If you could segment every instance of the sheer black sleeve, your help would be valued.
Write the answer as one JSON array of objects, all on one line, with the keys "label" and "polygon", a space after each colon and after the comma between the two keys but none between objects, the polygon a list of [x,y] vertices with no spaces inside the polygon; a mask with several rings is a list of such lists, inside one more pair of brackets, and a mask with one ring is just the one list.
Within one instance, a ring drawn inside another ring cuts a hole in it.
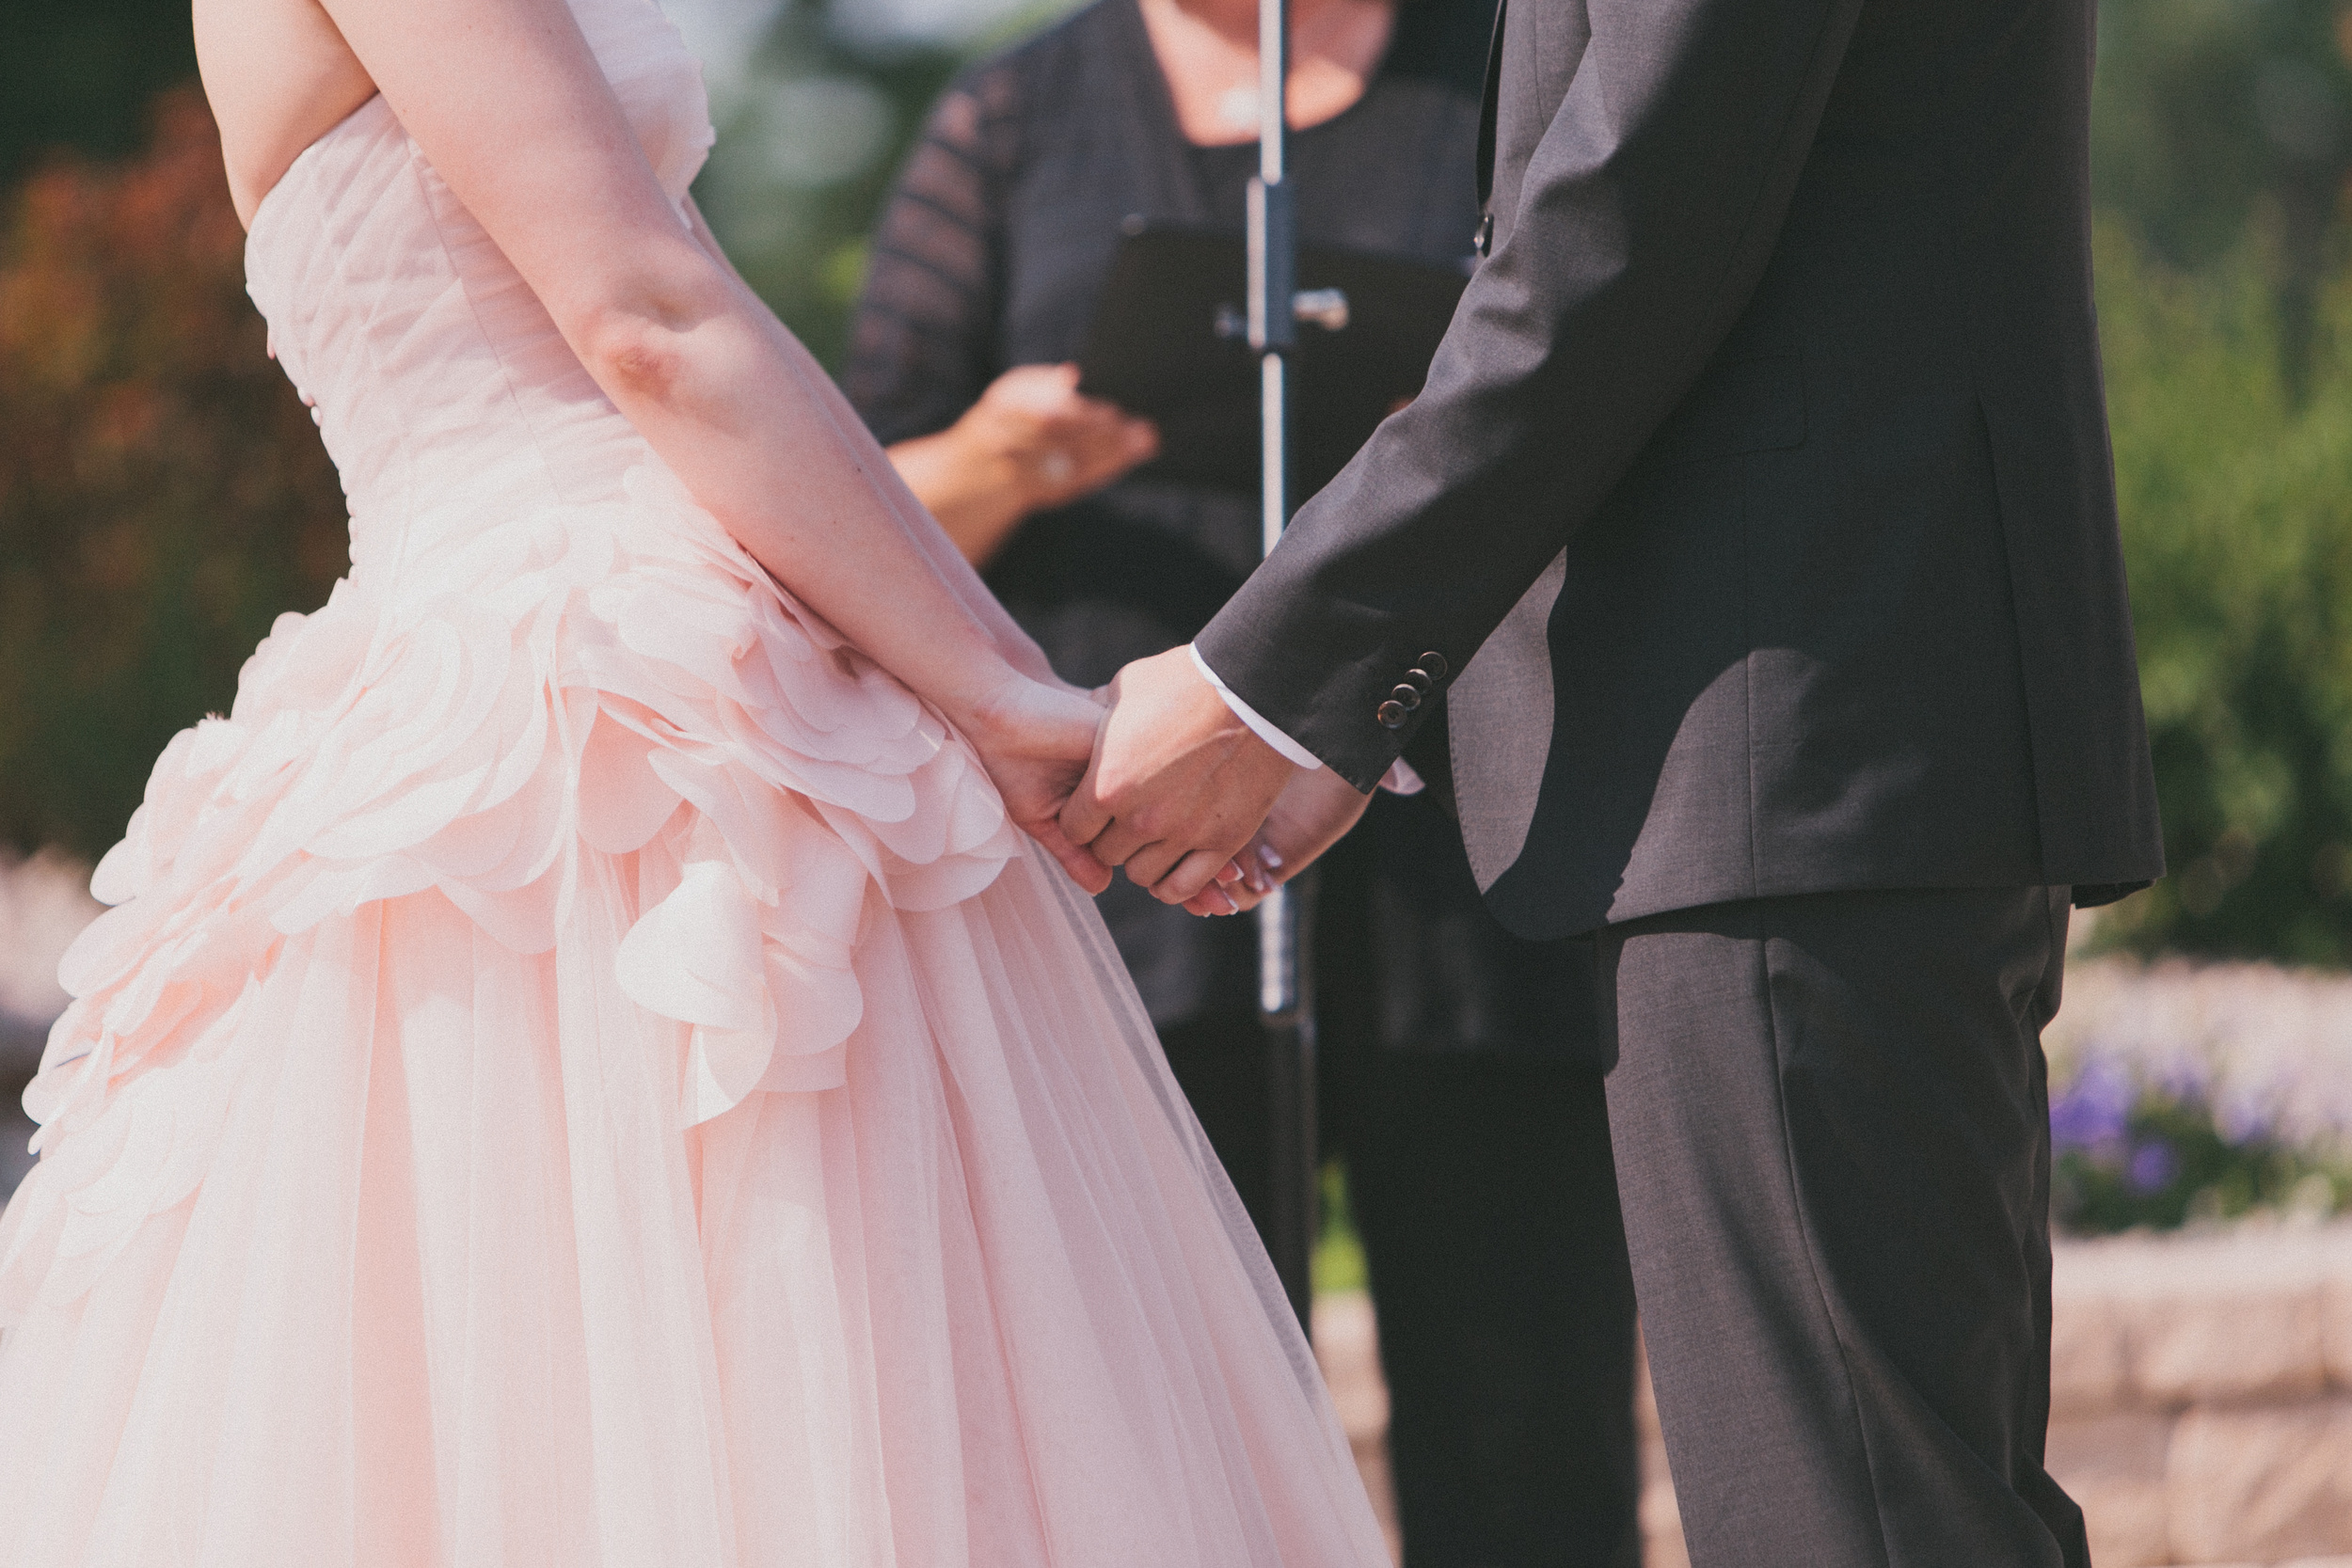
[{"label": "sheer black sleeve", "polygon": [[955,421],[999,372],[996,326],[1002,283],[1004,194],[1018,155],[1019,78],[1009,61],[982,66],[953,83],[938,101],[901,172],[875,232],[869,266],[854,320],[843,385],[851,403],[884,444],[935,432]]}]

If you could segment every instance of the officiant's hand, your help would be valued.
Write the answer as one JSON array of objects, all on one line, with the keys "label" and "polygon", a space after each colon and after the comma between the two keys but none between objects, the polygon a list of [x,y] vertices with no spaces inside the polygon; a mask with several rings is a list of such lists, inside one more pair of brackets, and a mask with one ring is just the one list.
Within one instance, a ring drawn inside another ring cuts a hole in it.
[{"label": "officiant's hand", "polygon": [[977,752],[1012,821],[1038,841],[1088,893],[1101,894],[1111,882],[1111,868],[1067,836],[1058,816],[1088,767],[1104,711],[1091,695],[1075,689],[1014,674],[964,710],[948,716]]},{"label": "officiant's hand", "polygon": [[936,434],[898,442],[887,449],[894,467],[973,564],[985,564],[1023,519],[1034,513],[1068,504],[1104,486],[1158,452],[1157,426],[1107,402],[1081,395],[1076,365],[1019,366],[1001,373],[953,424]]},{"label": "officiant's hand", "polygon": [[1238,856],[1239,879],[1214,883],[1185,902],[1185,910],[1199,915],[1222,915],[1251,911],[1279,886],[1299,874],[1354,827],[1366,811],[1372,796],[1359,792],[1331,768],[1296,771],[1275,802],[1263,827]]},{"label": "officiant's hand", "polygon": [[1085,847],[1102,865],[1123,865],[1130,879],[1167,903],[1184,905],[1200,895],[1248,844],[1297,768],[1252,733],[1200,675],[1186,646],[1126,665],[1106,690],[1112,705],[1103,717],[1091,761],[1059,818],[1069,844]]}]

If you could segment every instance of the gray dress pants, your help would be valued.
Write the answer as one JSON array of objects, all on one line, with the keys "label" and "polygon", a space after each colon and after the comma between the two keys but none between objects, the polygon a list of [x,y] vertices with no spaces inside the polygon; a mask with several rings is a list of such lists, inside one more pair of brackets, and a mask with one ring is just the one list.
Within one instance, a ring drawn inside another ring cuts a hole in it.
[{"label": "gray dress pants", "polygon": [[1634,921],[1601,932],[1603,1006],[1613,997],[1620,1054],[1607,1092],[1625,1224],[1670,1464],[1693,1568],[2088,1568],[2082,1513],[2043,1470],[2049,1381],[2048,1111],[2041,1030],[2058,1006],[2069,899],[2065,888],[1827,893],[1711,906]]}]

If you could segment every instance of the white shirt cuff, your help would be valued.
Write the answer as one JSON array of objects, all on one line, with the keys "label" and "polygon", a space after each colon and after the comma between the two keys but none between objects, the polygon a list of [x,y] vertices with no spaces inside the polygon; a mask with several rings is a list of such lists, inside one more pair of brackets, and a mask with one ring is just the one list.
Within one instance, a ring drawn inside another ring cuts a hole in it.
[{"label": "white shirt cuff", "polygon": [[1409,797],[1422,792],[1426,787],[1425,782],[1403,756],[1398,756],[1377,786],[1401,797]]},{"label": "white shirt cuff", "polygon": [[1209,667],[1195,646],[1187,644],[1187,650],[1196,668],[1237,717],[1257,736],[1285,759],[1303,769],[1311,770],[1323,767],[1320,760],[1291,737],[1272,725],[1229,689],[1214,670]]}]

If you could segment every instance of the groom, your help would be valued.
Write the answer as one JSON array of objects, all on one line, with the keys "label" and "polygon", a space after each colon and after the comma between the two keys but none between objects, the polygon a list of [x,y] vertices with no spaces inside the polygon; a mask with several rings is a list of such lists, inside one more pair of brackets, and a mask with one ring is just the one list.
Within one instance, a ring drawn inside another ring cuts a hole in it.
[{"label": "groom", "polygon": [[2161,874],[2158,831],[2119,549],[2090,290],[2086,163],[2092,0],[1510,0],[1488,72],[1488,252],[1416,402],[1386,424],[1194,646],[1129,667],[1064,828],[1167,899],[1186,900],[1248,840],[1301,762],[1369,790],[1401,752],[1451,778],[1471,859],[1496,914],[1528,938],[1598,930],[1621,1055],[1608,1090],[1625,1214],[1685,1534],[1699,1568],[2082,1568],[2082,1515],[2042,1467],[2048,1397],[2047,1110],[2039,1031],[2057,1007],[2069,906],[2106,902]]}]

